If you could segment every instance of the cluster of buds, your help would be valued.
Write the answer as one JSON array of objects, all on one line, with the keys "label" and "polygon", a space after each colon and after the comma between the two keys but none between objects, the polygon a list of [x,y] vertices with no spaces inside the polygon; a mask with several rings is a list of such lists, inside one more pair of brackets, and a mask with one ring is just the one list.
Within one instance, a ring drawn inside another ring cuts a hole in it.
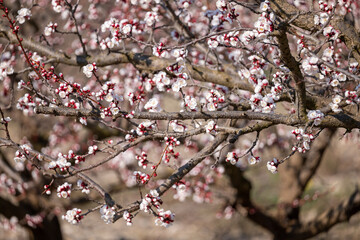
[{"label": "cluster of buds", "polygon": [[320,0],[318,1],[320,10],[329,13],[327,14],[331,14],[333,9],[335,6],[333,4],[329,4],[329,3],[323,0]]},{"label": "cluster of buds", "polygon": [[70,94],[75,92],[81,88],[81,86],[77,83],[72,84],[68,83],[61,83],[57,89],[55,89],[55,93],[59,95],[62,99],[69,97]]},{"label": "cluster of buds", "polygon": [[178,140],[174,137],[165,137],[164,139],[166,142],[167,147],[164,153],[164,162],[168,164],[171,158],[172,157],[176,159],[178,159],[179,155],[180,155],[179,152],[176,152],[175,154],[174,147],[175,147],[180,145],[180,141]]},{"label": "cluster of buds", "polygon": [[59,186],[58,185],[57,192],[57,196],[60,198],[68,198],[70,197],[72,184],[70,184],[66,182],[65,183]]},{"label": "cluster of buds", "polygon": [[123,214],[123,218],[125,219],[127,226],[132,226],[132,223],[133,215],[131,214],[127,211],[126,210]]},{"label": "cluster of buds", "polygon": [[276,105],[274,101],[273,94],[267,94],[267,95],[263,97],[261,94],[257,93],[255,94],[253,94],[250,98],[250,104],[253,111],[258,112],[270,113],[273,112],[276,107]]},{"label": "cluster of buds", "polygon": [[137,182],[143,184],[147,184],[150,179],[150,175],[145,173],[143,173],[139,171],[134,171],[133,175],[135,176]]},{"label": "cluster of buds", "polygon": [[76,100],[72,99],[70,101],[64,104],[65,106],[71,108],[75,109],[79,109],[80,107],[80,103],[75,101]]},{"label": "cluster of buds", "polygon": [[41,100],[37,98],[35,100],[30,94],[26,93],[23,97],[19,98],[16,107],[17,109],[22,110],[25,115],[31,115],[34,113],[34,109],[37,103],[39,103]]},{"label": "cluster of buds", "polygon": [[24,163],[27,158],[26,155],[27,157],[30,153],[31,147],[28,145],[26,144],[24,144],[19,147],[23,150],[22,151],[18,150],[16,151],[14,161],[17,163]]},{"label": "cluster of buds", "polygon": [[115,84],[109,81],[102,86],[102,88],[99,92],[95,93],[95,96],[97,100],[104,100],[104,99],[108,102],[112,102],[114,99],[114,90]]},{"label": "cluster of buds", "polygon": [[136,132],[138,136],[141,136],[146,135],[147,132],[155,129],[156,127],[155,123],[150,121],[147,121],[140,123],[136,129]]},{"label": "cluster of buds", "polygon": [[130,92],[129,92],[127,96],[130,103],[130,105],[134,105],[137,101],[140,101],[144,99],[145,93],[143,88],[140,88],[136,93]]},{"label": "cluster of buds", "polygon": [[100,116],[103,120],[106,117],[112,117],[117,115],[120,111],[120,107],[118,106],[118,102],[111,102],[109,105],[109,107],[104,107],[100,106],[101,111]]},{"label": "cluster of buds", "polygon": [[98,152],[98,146],[96,145],[92,145],[94,146],[89,146],[88,149],[88,154],[91,155],[91,154],[95,155],[96,153],[97,150]]},{"label": "cluster of buds", "polygon": [[147,159],[147,155],[145,151],[142,151],[141,155],[137,155],[136,158],[137,162],[138,160],[138,165],[144,169],[146,169],[147,166],[149,162]]}]

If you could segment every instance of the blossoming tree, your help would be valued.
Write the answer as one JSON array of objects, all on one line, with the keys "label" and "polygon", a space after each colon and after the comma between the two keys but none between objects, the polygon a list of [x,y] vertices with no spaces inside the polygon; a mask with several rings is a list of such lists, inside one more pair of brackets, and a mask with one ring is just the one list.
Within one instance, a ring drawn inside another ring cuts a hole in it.
[{"label": "blossoming tree", "polygon": [[[9,220],[1,220],[9,226],[17,223],[27,227],[39,239],[62,238],[57,216],[61,215],[65,223],[78,224],[94,211],[100,211],[102,220],[108,223],[123,221],[130,226],[138,214],[152,214],[157,225],[168,227],[175,221],[175,214],[170,210],[164,209],[161,196],[167,192],[180,200],[190,197],[203,204],[211,198],[211,185],[224,175],[237,191],[234,201],[228,204],[230,212],[239,211],[252,221],[270,232],[277,239],[305,239],[326,231],[336,224],[347,220],[360,210],[360,194],[358,190],[338,205],[307,221],[300,220],[299,214],[302,206],[308,199],[303,198],[305,188],[316,172],[332,137],[339,133],[349,135],[360,128],[360,118],[358,113],[359,91],[360,35],[354,20],[360,17],[359,2],[354,0],[324,0],[316,1],[294,0],[221,0],[213,1],[173,0],[98,0],[0,1],[2,16],[0,27],[1,49],[0,78],[1,86],[0,191],[0,214]],[[256,204],[251,197],[251,183],[243,174],[257,164],[263,167],[263,174],[279,174],[281,181],[276,213]],[[139,188],[139,196],[131,202],[119,202],[93,173],[107,169],[117,171],[120,185]],[[101,199],[88,211],[73,206],[72,196],[75,191],[85,195],[94,193]],[[20,136],[16,128],[20,122],[39,126],[31,134]],[[264,150],[276,146],[282,153],[269,159],[263,159]],[[61,198],[67,199],[67,203],[55,201]]]}]

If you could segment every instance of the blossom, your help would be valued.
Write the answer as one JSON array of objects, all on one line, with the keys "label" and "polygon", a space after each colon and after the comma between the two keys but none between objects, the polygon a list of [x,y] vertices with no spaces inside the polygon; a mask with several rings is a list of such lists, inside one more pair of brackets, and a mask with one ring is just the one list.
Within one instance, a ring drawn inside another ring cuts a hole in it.
[{"label": "blossom", "polygon": [[144,109],[149,110],[151,112],[157,111],[156,110],[157,106],[158,108],[159,102],[157,98],[152,98],[145,104]]},{"label": "blossom", "polygon": [[89,189],[87,184],[83,181],[82,180],[78,180],[77,182],[77,186],[81,189],[83,193],[88,194],[90,193],[90,189]]},{"label": "blossom", "polygon": [[104,206],[100,208],[101,219],[103,219],[104,220],[106,224],[112,223],[115,213],[115,208],[113,207],[109,207],[108,205],[104,205]]},{"label": "blossom", "polygon": [[172,225],[173,221],[174,223],[175,214],[170,211],[171,210],[164,211],[163,209],[159,209],[158,212],[158,217],[155,221],[155,224],[161,226],[166,227],[166,228]]},{"label": "blossom", "polygon": [[319,125],[321,121],[324,117],[324,114],[319,110],[310,110],[307,115],[307,118],[308,116],[309,120],[313,120],[315,125]]},{"label": "blossom", "polygon": [[259,162],[260,162],[260,157],[249,156],[248,161],[250,165],[253,165]]},{"label": "blossom", "polygon": [[228,152],[225,160],[226,162],[230,162],[233,166],[234,165],[238,162],[239,158],[238,154],[236,154],[238,153],[234,151],[232,152]]},{"label": "blossom", "polygon": [[53,32],[54,33],[57,26],[57,23],[53,23],[51,22],[45,27],[44,31],[44,35],[46,36],[50,36]]},{"label": "blossom", "polygon": [[216,5],[217,8],[221,11],[227,10],[226,9],[226,4],[225,0],[217,0]]},{"label": "blossom", "polygon": [[151,11],[153,12],[146,12],[146,14],[144,18],[145,21],[147,26],[151,26],[157,22],[158,20],[159,22],[159,17],[157,12]]},{"label": "blossom", "polygon": [[21,9],[17,11],[18,15],[16,16],[16,20],[21,24],[22,24],[26,21],[24,20],[29,20],[32,15],[31,12],[31,10],[26,8],[21,8]]},{"label": "blossom", "polygon": [[88,64],[82,68],[83,72],[86,76],[86,77],[90,78],[92,76],[93,72],[95,72],[97,68],[95,63],[91,64]]},{"label": "blossom", "polygon": [[205,127],[207,133],[212,133],[212,132],[216,133],[217,126],[213,120],[212,120],[210,121],[209,121]]},{"label": "blossom", "polygon": [[67,221],[72,224],[76,224],[84,217],[80,215],[82,211],[83,210],[76,208],[71,209],[73,210],[68,210],[65,215],[62,216],[62,219]]},{"label": "blossom", "polygon": [[267,163],[267,167],[270,172],[274,174],[277,173],[277,169],[279,164],[280,164],[278,160],[275,157],[272,161],[268,161]]},{"label": "blossom", "polygon": [[59,186],[58,185],[57,192],[57,196],[60,198],[68,198],[70,197],[72,184],[70,184],[66,182],[65,183]]},{"label": "blossom", "polygon": [[189,107],[192,110],[196,110],[197,104],[197,103],[196,99],[190,96],[186,96],[184,100],[185,100],[185,106]]}]

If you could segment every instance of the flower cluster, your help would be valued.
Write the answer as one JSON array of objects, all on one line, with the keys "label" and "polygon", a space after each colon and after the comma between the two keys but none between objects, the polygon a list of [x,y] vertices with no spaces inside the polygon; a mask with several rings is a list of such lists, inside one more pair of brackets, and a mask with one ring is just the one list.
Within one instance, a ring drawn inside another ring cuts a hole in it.
[{"label": "flower cluster", "polygon": [[11,62],[9,61],[1,61],[0,66],[0,81],[1,81],[9,75],[13,74],[14,72],[14,70],[12,66],[11,67]]},{"label": "flower cluster", "polygon": [[177,62],[179,62],[184,61],[186,56],[187,56],[188,52],[186,49],[175,49],[174,51],[173,49],[172,56],[175,57]]},{"label": "flower cluster", "polygon": [[270,172],[274,174],[277,173],[277,170],[280,163],[275,157],[272,161],[268,161],[267,164],[267,168]]},{"label": "flower cluster", "polygon": [[58,13],[60,13],[62,10],[62,5],[64,0],[52,0],[52,2],[53,10]]},{"label": "flower cluster", "polygon": [[356,91],[351,91],[347,90],[345,91],[345,95],[346,103],[349,104],[355,104],[360,102],[360,99],[357,94]]},{"label": "flower cluster", "polygon": [[133,215],[131,214],[127,211],[126,210],[123,214],[123,218],[124,218],[127,224],[127,226],[132,226],[132,223]]},{"label": "flower cluster", "polygon": [[60,198],[68,198],[70,197],[72,184],[70,184],[66,182],[65,183],[59,186],[58,185],[57,192],[57,196]]},{"label": "flower cluster", "polygon": [[155,82],[156,86],[159,91],[164,91],[170,88],[170,79],[169,79],[164,71],[159,71],[161,72],[156,73],[153,78],[153,82]]},{"label": "flower cluster", "polygon": [[101,219],[103,219],[104,220],[106,224],[112,223],[114,216],[116,212],[115,213],[115,208],[113,207],[109,207],[108,205],[104,205],[104,206],[100,208]]},{"label": "flower cluster", "polygon": [[133,175],[135,176],[137,182],[143,184],[147,184],[147,183],[150,179],[150,175],[145,173],[143,173],[139,171],[134,171]]},{"label": "flower cluster", "polygon": [[68,98],[70,94],[75,92],[81,88],[81,86],[80,85],[76,83],[72,84],[68,83],[60,83],[58,88],[55,89],[55,93],[59,95],[60,97],[64,99],[64,98]]},{"label": "flower cluster", "polygon": [[98,151],[98,146],[96,145],[92,145],[94,146],[89,146],[88,149],[88,153],[89,155],[94,154],[95,156],[97,149]]},{"label": "flower cluster", "polygon": [[147,159],[147,155],[145,151],[142,151],[141,155],[136,155],[136,160],[138,161],[138,165],[144,169],[146,169],[147,166],[149,162]]},{"label": "flower cluster", "polygon": [[197,107],[197,103],[196,98],[190,96],[186,96],[184,100],[185,102],[185,106],[189,108],[192,111],[196,111]]},{"label": "flower cluster", "polygon": [[68,161],[68,156],[64,155],[60,153],[59,153],[56,161],[51,161],[48,166],[49,169],[54,169],[58,168],[62,171],[64,171],[70,167],[71,166],[71,162]]},{"label": "flower cluster", "polygon": [[57,27],[57,23],[53,23],[51,22],[45,27],[44,31],[44,35],[46,36],[50,36],[53,32],[54,33]]},{"label": "flower cluster", "polygon": [[34,229],[41,225],[44,219],[44,216],[38,215],[32,215],[26,214],[24,219],[25,219],[27,225]]},{"label": "flower cluster", "polygon": [[154,46],[153,49],[153,55],[157,57],[163,58],[167,58],[169,54],[164,48],[164,43],[160,42],[158,46]]},{"label": "flower cluster", "polygon": [[24,20],[29,20],[32,15],[31,12],[31,10],[26,8],[20,8],[22,9],[18,10],[18,16],[17,14],[16,19],[19,24],[22,24],[26,21]]},{"label": "flower cluster", "polygon": [[145,195],[145,196],[142,200],[140,204],[140,210],[141,210],[145,212],[149,212],[151,207],[153,206],[157,209],[159,209],[161,204],[163,203],[163,202],[156,191],[156,190],[152,191],[151,192],[151,193]]},{"label": "flower cluster", "polygon": [[213,90],[213,89],[208,92],[205,93],[205,97],[207,104],[206,102],[206,106],[209,112],[210,111],[214,111],[218,108],[219,104],[224,102],[225,100],[224,96],[222,96],[218,90]]},{"label": "flower cluster", "polygon": [[217,124],[212,120],[211,120],[206,124],[205,128],[207,133],[216,133],[217,128]]},{"label": "flower cluster", "polygon": [[156,112],[159,104],[159,102],[157,98],[150,98],[152,99],[148,99],[150,100],[145,104],[144,109],[148,110],[150,112]]},{"label": "flower cluster", "polygon": [[90,192],[90,188],[89,190],[88,184],[87,184],[83,181],[82,180],[78,180],[77,183],[78,188],[82,190],[82,193],[89,194]]},{"label": "flower cluster", "polygon": [[248,162],[250,165],[254,165],[261,161],[261,158],[260,157],[256,157],[251,155],[248,157]]},{"label": "flower cluster", "polygon": [[226,162],[230,162],[233,166],[234,165],[238,162],[239,158],[239,156],[237,152],[233,151],[234,152],[228,152],[228,153],[225,160]]},{"label": "flower cluster", "polygon": [[88,64],[82,68],[83,72],[86,76],[87,78],[91,78],[91,77],[96,71],[97,70],[96,63],[91,63],[93,64]]},{"label": "flower cluster", "polygon": [[147,121],[140,123],[136,129],[136,132],[138,136],[141,136],[145,134],[149,131],[154,130],[156,127],[155,123],[150,121]]},{"label": "flower cluster", "polygon": [[172,86],[172,90],[175,92],[179,92],[181,88],[185,87],[186,85],[187,87],[187,83],[186,80],[188,79],[188,75],[185,73],[180,73],[182,74],[178,74],[177,77],[178,77],[176,81]]},{"label": "flower cluster", "polygon": [[168,227],[174,222],[175,214],[173,213],[169,210],[165,211],[162,209],[158,209],[157,219],[155,220],[155,224],[159,226]]},{"label": "flower cluster", "polygon": [[72,224],[76,224],[80,222],[80,220],[84,217],[81,214],[82,210],[77,208],[73,208],[72,210],[68,210],[65,215],[62,216],[62,219],[67,221]]},{"label": "flower cluster", "polygon": [[332,102],[329,105],[331,108],[333,112],[338,113],[342,111],[342,110],[339,105],[342,100],[342,97],[339,95],[337,95],[332,98]]},{"label": "flower cluster", "polygon": [[31,147],[29,145],[25,144],[23,145],[22,145],[19,147],[23,150],[22,151],[18,150],[16,151],[14,161],[17,163],[24,163],[27,158],[26,156],[30,154]]},{"label": "flower cluster", "polygon": [[306,133],[302,128],[298,128],[294,130],[291,133],[295,135],[296,139],[299,141],[298,145],[293,147],[292,150],[295,151],[297,150],[299,152],[304,153],[309,150],[310,150],[310,144],[314,139],[314,138],[313,134],[309,133]]},{"label": "flower cluster", "polygon": [[310,110],[307,115],[307,116],[310,121],[314,121],[314,123],[316,126],[320,124],[321,120],[324,118],[324,114],[319,110]]},{"label": "flower cluster", "polygon": [[159,21],[159,16],[157,12],[152,11],[150,12],[146,12],[146,14],[144,18],[144,22],[145,21],[147,26],[151,26],[155,25],[155,23]]},{"label": "flower cluster", "polygon": [[171,126],[174,132],[184,132],[186,130],[186,126],[183,124],[179,123],[179,121],[178,120],[175,120],[171,121],[169,125]]},{"label": "flower cluster", "polygon": [[168,164],[171,158],[172,157],[176,159],[180,156],[179,152],[176,152],[175,154],[174,147],[175,147],[180,145],[180,141],[178,140],[174,137],[165,137],[164,139],[166,143],[167,147],[165,152],[164,153],[164,162]]}]

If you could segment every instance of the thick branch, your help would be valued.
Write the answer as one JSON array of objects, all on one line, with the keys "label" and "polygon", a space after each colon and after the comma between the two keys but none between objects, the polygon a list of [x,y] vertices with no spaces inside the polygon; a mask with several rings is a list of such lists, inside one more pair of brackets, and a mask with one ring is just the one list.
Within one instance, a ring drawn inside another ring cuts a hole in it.
[{"label": "thick branch", "polygon": [[[292,115],[288,116],[272,113],[264,113],[245,111],[208,111],[204,112],[139,112],[134,114],[134,119],[163,120],[181,120],[204,119],[238,119],[259,120],[271,122],[275,124],[281,124],[293,126],[302,125],[306,124],[306,121],[297,119]],[[337,114],[327,115],[317,127],[324,128],[345,128],[349,130],[354,129],[360,129],[360,116],[352,116],[342,113]],[[100,118],[100,113],[92,110],[84,109],[76,109],[61,107],[48,107],[38,106],[36,109],[36,113],[41,114],[49,114],[57,116],[88,117],[93,117]],[[122,113],[115,116],[114,119],[123,117],[126,113]]]},{"label": "thick branch", "polygon": [[333,226],[341,222],[347,221],[354,215],[360,211],[360,192],[357,188],[354,193],[346,200],[341,203],[337,207],[331,208],[324,212],[319,216],[314,219],[313,220],[301,225],[302,226],[292,228],[288,233],[286,239],[290,239],[294,240],[299,239],[304,239],[312,237],[322,232],[329,230]]}]

